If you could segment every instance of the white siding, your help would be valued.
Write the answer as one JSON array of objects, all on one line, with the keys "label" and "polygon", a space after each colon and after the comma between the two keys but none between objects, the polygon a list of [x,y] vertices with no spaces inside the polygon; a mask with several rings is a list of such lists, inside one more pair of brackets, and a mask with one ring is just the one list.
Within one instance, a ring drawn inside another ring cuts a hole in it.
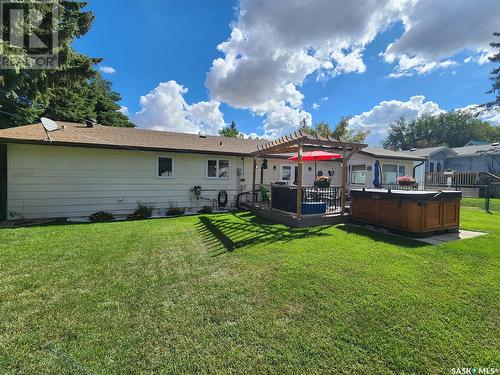
[{"label": "white siding", "polygon": [[[350,176],[348,176],[348,188],[361,188],[359,187],[373,188],[373,181],[374,177],[373,170],[375,161],[378,160],[381,166],[384,164],[389,164],[404,165],[406,170],[406,175],[412,175],[413,171],[413,167],[414,163],[410,160],[402,160],[390,159],[376,158],[369,156],[361,154],[354,154],[348,162],[348,173],[350,173],[350,166],[355,165],[366,165],[366,167],[371,166],[371,171],[366,170],[365,175],[366,176],[364,185],[350,184]],[[381,182],[382,177],[380,175],[380,180]]]},{"label": "white siding", "polygon": [[[49,218],[87,216],[101,210],[108,211],[118,215],[131,213],[140,202],[154,206],[156,210],[167,209],[171,206],[186,208],[200,208],[205,205],[211,206],[219,191],[224,190],[228,193],[229,207],[234,207],[236,195],[241,191],[250,191],[252,187],[252,157],[216,156],[198,154],[149,152],[129,150],[100,149],[36,145],[8,144],[8,204],[7,213],[16,212],[27,218]],[[206,168],[208,159],[229,159],[230,179],[208,179]],[[264,170],[264,184],[267,185],[280,180],[280,165],[297,165],[292,160],[268,158],[268,169]],[[173,178],[157,178],[157,158],[162,156],[173,158]],[[317,169],[328,175],[328,171],[334,171],[332,185],[340,185],[341,173],[340,163],[335,161],[317,162]],[[314,184],[314,162],[304,162],[303,173],[303,183],[306,187]],[[358,154],[354,154],[348,165],[361,164],[373,166],[375,158]],[[382,163],[405,165],[407,175],[412,173],[413,161],[378,159]],[[197,200],[191,190],[196,185],[200,185],[202,189],[201,199]],[[372,187],[373,169],[366,172],[366,187]],[[256,184],[260,184],[261,160],[259,158],[256,173]],[[349,188],[360,187],[351,184]]]},{"label": "white siding", "polygon": [[[220,190],[225,190],[228,194],[229,203],[233,204],[237,193],[237,168],[241,166],[241,158],[237,157],[176,153],[158,153],[127,150],[97,149],[53,146],[8,144],[8,212],[17,212],[28,218],[46,218],[80,216],[87,216],[97,211],[103,210],[118,214],[124,214],[134,211],[138,201],[152,205],[157,209],[168,208],[172,205],[187,208],[210,206]],[[228,159],[230,168],[230,179],[206,179],[206,162],[208,158]],[[159,156],[173,157],[173,178],[157,178],[157,160]],[[190,189],[196,185],[202,186],[202,199],[196,200]]]}]

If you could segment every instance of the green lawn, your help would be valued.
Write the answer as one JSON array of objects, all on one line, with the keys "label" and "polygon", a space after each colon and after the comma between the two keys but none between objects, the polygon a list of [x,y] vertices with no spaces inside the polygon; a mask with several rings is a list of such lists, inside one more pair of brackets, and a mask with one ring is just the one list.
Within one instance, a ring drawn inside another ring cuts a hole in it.
[{"label": "green lawn", "polygon": [[260,221],[247,212],[118,223],[49,226],[32,228],[0,229],[0,373],[187,373],[333,373],[450,373],[453,367],[500,367],[500,215],[464,208],[462,215],[463,228],[491,232],[485,236],[438,246],[429,246],[367,231],[350,225],[294,230]]}]

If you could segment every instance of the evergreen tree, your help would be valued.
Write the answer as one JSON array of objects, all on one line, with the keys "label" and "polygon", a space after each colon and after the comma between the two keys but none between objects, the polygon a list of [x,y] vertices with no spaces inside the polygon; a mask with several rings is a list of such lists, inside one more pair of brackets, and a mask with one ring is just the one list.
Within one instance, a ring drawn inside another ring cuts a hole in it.
[{"label": "evergreen tree", "polygon": [[[76,121],[80,122],[90,117],[103,120],[103,124],[109,124],[123,126],[131,126],[126,117],[118,112],[119,107],[116,103],[120,96],[111,90],[111,84],[100,77],[95,69],[95,65],[100,62],[101,58],[93,58],[76,52],[72,47],[72,42],[89,31],[94,18],[92,12],[82,10],[87,4],[82,1],[61,1],[57,4],[59,17],[57,54],[58,58],[58,67],[54,69],[26,69],[21,66],[16,69],[0,69],[0,127],[7,127],[37,122],[41,116],[53,117],[58,120]],[[45,3],[29,0],[24,3],[32,9],[38,10],[43,16],[43,22],[49,22],[52,8],[52,2]],[[11,58],[20,51],[26,55],[26,50],[17,48],[14,52],[7,41],[3,41],[4,55]],[[116,114],[112,114],[113,108],[116,108]],[[23,25],[23,29],[27,29],[29,25]]]}]

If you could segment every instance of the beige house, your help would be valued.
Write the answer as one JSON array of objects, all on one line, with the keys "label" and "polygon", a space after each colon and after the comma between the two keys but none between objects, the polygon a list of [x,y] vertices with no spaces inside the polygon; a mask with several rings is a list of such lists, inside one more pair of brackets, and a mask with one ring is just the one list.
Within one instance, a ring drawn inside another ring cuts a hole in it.
[{"label": "beige house", "polygon": [[[228,198],[223,208],[235,208],[238,194],[251,190],[253,171],[253,153],[264,141],[157,131],[60,122],[58,130],[47,132],[41,123],[0,130],[0,219],[33,218],[84,217],[98,211],[109,211],[116,215],[124,215],[133,211],[139,202],[152,205],[159,214],[172,206],[196,210],[204,206],[220,206],[220,194],[223,190]],[[296,178],[296,162],[288,160],[289,155],[277,155],[258,162],[256,170],[256,182],[268,186],[276,182],[293,185]],[[378,156],[376,151],[353,155],[349,162],[350,170],[350,186],[370,186],[372,178],[370,167]],[[333,185],[340,185],[340,161],[323,161],[317,163],[317,173],[330,176]],[[384,155],[383,163],[405,167],[405,174],[410,174],[415,159],[410,157],[397,159],[400,155]],[[305,163],[302,176],[304,185],[314,185],[314,163]]]}]

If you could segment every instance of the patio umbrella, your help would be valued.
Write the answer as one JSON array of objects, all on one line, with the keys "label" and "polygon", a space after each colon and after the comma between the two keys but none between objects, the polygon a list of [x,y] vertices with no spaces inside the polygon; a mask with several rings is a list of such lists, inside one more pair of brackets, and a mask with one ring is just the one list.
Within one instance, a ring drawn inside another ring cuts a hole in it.
[{"label": "patio umbrella", "polygon": [[379,169],[380,169],[379,165],[379,161],[377,159],[374,164],[374,177],[373,184],[375,188],[379,188],[380,184],[379,177]]},{"label": "patio umbrella", "polygon": [[[316,163],[318,161],[323,161],[342,158],[342,155],[338,154],[321,151],[311,151],[307,152],[303,152],[302,156],[302,160],[305,161],[314,161],[315,163],[315,180],[317,176]],[[288,160],[298,161],[298,155],[294,155],[294,156],[288,158]]]}]

